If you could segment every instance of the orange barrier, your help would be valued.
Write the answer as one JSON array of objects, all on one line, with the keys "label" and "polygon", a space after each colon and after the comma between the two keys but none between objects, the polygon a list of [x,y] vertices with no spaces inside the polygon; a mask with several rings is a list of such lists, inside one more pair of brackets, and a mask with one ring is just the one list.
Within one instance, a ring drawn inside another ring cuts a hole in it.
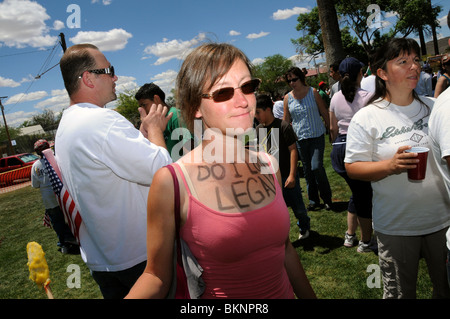
[{"label": "orange barrier", "polygon": [[0,188],[5,187],[11,186],[15,184],[22,183],[26,181],[30,181],[31,179],[31,170],[32,166],[30,165],[31,166],[26,166],[18,169],[9,171],[2,173],[0,173]]}]

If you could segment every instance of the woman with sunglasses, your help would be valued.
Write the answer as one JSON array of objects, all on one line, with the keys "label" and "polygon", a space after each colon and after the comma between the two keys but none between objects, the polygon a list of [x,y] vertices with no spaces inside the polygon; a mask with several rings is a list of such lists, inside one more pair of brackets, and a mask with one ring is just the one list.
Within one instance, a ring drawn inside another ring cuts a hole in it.
[{"label": "woman with sunglasses", "polygon": [[418,96],[415,90],[420,74],[420,47],[414,39],[394,38],[378,49],[371,64],[376,75],[376,90],[366,106],[355,113],[351,120],[347,134],[345,168],[350,178],[371,181],[373,192],[373,227],[377,234],[379,263],[384,285],[384,298],[395,299],[416,299],[416,285],[420,257],[424,257],[433,286],[433,298],[450,298],[450,293],[446,278],[446,260],[447,254],[445,234],[450,224],[450,203],[442,177],[434,160],[432,152],[428,152],[428,158],[425,179],[418,181],[408,180],[407,170],[415,168],[418,161],[416,153],[405,152],[413,146],[430,147],[431,143],[428,133],[428,123],[434,99],[423,96]]},{"label": "woman with sunglasses", "polygon": [[442,66],[441,71],[441,75],[436,82],[435,91],[434,97],[436,98],[444,91],[450,86],[450,53],[446,53],[442,58],[441,63]]},{"label": "woman with sunglasses", "polygon": [[304,73],[297,67],[293,67],[286,72],[285,79],[293,90],[284,96],[284,115],[283,120],[292,124],[298,139],[297,145],[303,166],[305,179],[307,184],[307,192],[309,201],[308,210],[321,209],[320,198],[324,201],[325,206],[328,211],[332,208],[332,194],[331,189],[323,163],[323,159],[325,147],[325,134],[329,127],[329,115],[324,101],[320,96],[317,90],[307,85],[305,79]]},{"label": "woman with sunglasses", "polygon": [[[202,276],[206,287],[200,298],[264,298],[315,298],[298,256],[289,239],[290,220],[288,210],[282,196],[281,177],[275,160],[268,155],[255,152],[245,147],[242,134],[252,129],[256,105],[255,93],[260,81],[252,78],[250,61],[241,51],[231,44],[203,44],[189,54],[182,66],[176,81],[177,103],[186,124],[191,131],[203,127],[201,143],[172,165],[176,173],[180,191],[181,237],[187,244],[203,270]],[[148,202],[148,260],[146,270],[130,292],[128,298],[166,298],[172,281],[173,250],[176,230],[174,219],[174,184],[168,168],[163,168],[158,171],[153,180]]]}]

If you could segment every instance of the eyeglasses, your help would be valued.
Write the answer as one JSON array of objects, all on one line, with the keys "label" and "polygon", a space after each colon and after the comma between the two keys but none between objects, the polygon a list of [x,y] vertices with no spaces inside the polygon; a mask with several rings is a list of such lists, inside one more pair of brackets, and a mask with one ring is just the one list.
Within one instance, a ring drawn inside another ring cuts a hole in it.
[{"label": "eyeglasses", "polygon": [[239,87],[235,88],[229,87],[222,88],[215,91],[210,94],[202,94],[202,98],[214,99],[214,102],[223,102],[231,99],[234,95],[234,91],[237,89],[241,89],[242,93],[245,94],[250,94],[255,93],[259,86],[262,80],[258,79],[253,79],[244,83]]},{"label": "eyeglasses", "polygon": [[289,84],[295,82],[299,80],[299,78],[291,78],[293,79],[288,79],[287,81]]},{"label": "eyeglasses", "polygon": [[[87,72],[97,74],[105,74],[109,75],[113,78],[115,75],[115,71],[113,66],[110,66],[110,67],[102,69],[96,69],[84,71]],[[83,76],[81,75],[78,77],[80,78]]]}]

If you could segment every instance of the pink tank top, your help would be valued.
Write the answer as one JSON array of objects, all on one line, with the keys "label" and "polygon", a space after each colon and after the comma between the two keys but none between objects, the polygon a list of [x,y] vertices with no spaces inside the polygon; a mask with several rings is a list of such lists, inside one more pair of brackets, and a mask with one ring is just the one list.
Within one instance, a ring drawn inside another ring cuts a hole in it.
[{"label": "pink tank top", "polygon": [[186,180],[190,176],[185,176],[177,163],[175,163],[184,183],[189,195],[189,205],[186,222],[181,229],[181,236],[186,242],[204,270],[203,275],[206,287],[202,298],[263,299],[290,299],[294,298],[293,290],[288,278],[284,264],[285,258],[285,242],[289,235],[290,221],[288,210],[282,195],[282,191],[275,175],[276,193],[274,200],[265,207],[243,213],[223,213],[212,209],[204,205],[193,196]]}]

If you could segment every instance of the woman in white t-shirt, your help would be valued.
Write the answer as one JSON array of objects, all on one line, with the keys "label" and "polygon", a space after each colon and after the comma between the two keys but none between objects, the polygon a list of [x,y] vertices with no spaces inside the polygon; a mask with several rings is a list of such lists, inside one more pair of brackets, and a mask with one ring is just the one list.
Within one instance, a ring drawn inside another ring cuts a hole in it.
[{"label": "woman in white t-shirt", "polygon": [[450,292],[446,278],[446,257],[445,234],[450,224],[450,202],[445,190],[445,186],[434,161],[432,151],[428,155],[426,178],[421,181],[409,181],[406,173],[407,169],[416,167],[418,153],[404,153],[413,146],[431,147],[428,135],[428,120],[435,99],[418,96],[414,91],[420,72],[420,48],[414,39],[399,38],[391,40],[377,51],[373,63],[373,69],[376,76],[376,91],[366,107],[357,112],[352,119],[348,129],[345,165],[348,174],[351,178],[371,181],[373,190],[373,226],[377,234],[379,254],[379,262],[384,282],[384,298],[415,298],[419,259],[423,256],[426,260],[433,287],[433,298],[450,298]]}]

